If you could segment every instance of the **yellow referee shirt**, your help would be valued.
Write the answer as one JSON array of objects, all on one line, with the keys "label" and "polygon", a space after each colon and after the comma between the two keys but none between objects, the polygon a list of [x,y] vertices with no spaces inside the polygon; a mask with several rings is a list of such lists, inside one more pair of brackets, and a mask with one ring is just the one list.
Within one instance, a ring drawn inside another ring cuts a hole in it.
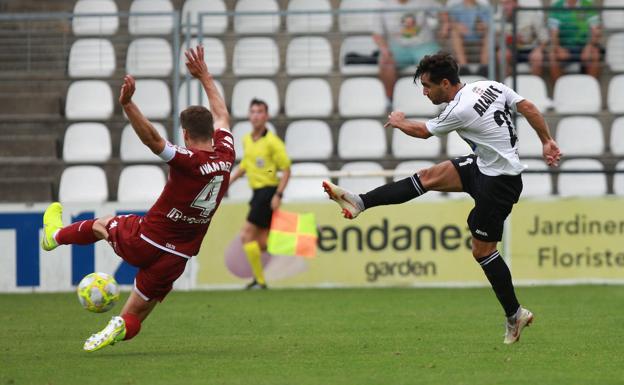
[{"label": "yellow referee shirt", "polygon": [[264,135],[255,141],[252,138],[252,133],[246,134],[243,138],[243,158],[239,166],[246,172],[251,189],[260,189],[258,188],[277,186],[279,182],[277,171],[290,167],[291,161],[288,156],[283,141],[276,135],[267,129]]}]

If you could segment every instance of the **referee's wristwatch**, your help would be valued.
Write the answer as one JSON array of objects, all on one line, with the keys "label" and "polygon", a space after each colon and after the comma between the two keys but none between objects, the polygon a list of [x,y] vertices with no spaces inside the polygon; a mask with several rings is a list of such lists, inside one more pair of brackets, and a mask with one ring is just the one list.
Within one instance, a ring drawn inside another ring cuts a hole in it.
[{"label": "referee's wristwatch", "polygon": [[281,200],[283,197],[283,192],[276,192],[275,195],[279,197]]}]

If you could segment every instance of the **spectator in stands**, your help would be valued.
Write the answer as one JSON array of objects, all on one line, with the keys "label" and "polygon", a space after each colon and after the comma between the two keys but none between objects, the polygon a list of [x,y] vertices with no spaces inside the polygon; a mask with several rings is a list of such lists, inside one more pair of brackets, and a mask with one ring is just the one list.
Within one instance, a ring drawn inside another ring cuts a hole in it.
[{"label": "spectator in stands", "polygon": [[[547,28],[545,26],[543,13],[540,11],[523,11],[517,13],[516,26],[516,46],[517,50],[516,63],[529,63],[531,68],[531,73],[541,77],[544,67],[544,52],[549,39]],[[501,0],[501,4],[505,23],[504,29],[506,46],[505,57],[507,76],[511,71],[511,58],[513,46],[513,22],[512,18],[514,9],[518,7],[518,0]]]},{"label": "spectator in stands", "polygon": [[[440,48],[435,39],[435,31],[438,26],[437,10],[442,7],[434,0],[385,0],[372,38],[378,46],[380,51],[379,64],[379,76],[384,85],[389,105],[391,104],[394,86],[397,79],[397,71],[409,66],[418,64],[424,56],[437,52]],[[445,14],[441,14],[440,36],[444,38],[448,33],[448,19]]]},{"label": "spectator in stands", "polygon": [[553,5],[553,9],[549,15],[548,24],[551,32],[550,71],[554,81],[562,75],[562,63],[571,62],[581,62],[581,71],[595,77],[600,76],[600,62],[603,52],[600,45],[601,29],[599,17],[597,11],[575,10],[570,11],[565,9],[588,7],[594,6],[593,1],[589,0],[557,0]]},{"label": "spectator in stands", "polygon": [[466,66],[468,61],[465,49],[465,43],[480,43],[481,47],[480,57],[479,61],[480,65],[478,73],[483,76],[487,76],[488,52],[488,26],[490,21],[489,2],[486,0],[449,0],[447,5],[449,9],[449,14],[451,22],[451,45],[460,68],[460,74],[466,74],[469,72]]}]

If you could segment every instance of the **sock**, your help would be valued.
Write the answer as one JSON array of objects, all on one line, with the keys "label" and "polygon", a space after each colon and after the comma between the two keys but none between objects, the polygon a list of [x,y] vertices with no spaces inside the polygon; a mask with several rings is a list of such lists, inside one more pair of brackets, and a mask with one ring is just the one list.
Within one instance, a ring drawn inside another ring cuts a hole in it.
[{"label": "sock", "polygon": [[387,205],[404,203],[425,193],[426,191],[416,173],[411,177],[381,186],[364,194],[360,195],[365,208],[369,208],[382,205]]},{"label": "sock", "polygon": [[498,299],[504,310],[507,317],[511,317],[515,315],[520,305],[516,297],[510,271],[507,265],[497,250],[490,255],[477,259],[490,283]]},{"label": "sock", "polygon": [[139,318],[135,314],[127,313],[121,316],[124,320],[126,329],[125,336],[123,340],[129,340],[138,334],[141,328],[141,322]]},{"label": "sock", "polygon": [[259,243],[256,241],[252,241],[247,243],[243,244],[243,248],[250,264],[255,278],[258,283],[264,285],[265,281],[262,264],[261,257],[262,252]]},{"label": "sock", "polygon": [[99,240],[93,232],[93,224],[95,223],[95,219],[91,220],[87,220],[73,223],[57,231],[54,237],[58,244],[75,244],[82,245],[95,243]]}]

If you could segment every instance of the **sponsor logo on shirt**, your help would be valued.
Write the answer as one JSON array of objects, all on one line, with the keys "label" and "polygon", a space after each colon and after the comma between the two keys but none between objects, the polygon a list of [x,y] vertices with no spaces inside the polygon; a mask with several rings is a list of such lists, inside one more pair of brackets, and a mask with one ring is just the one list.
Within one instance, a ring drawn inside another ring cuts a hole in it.
[{"label": "sponsor logo on shirt", "polygon": [[481,96],[474,105],[473,108],[480,116],[484,116],[483,115],[489,107],[498,97],[503,91],[496,88],[492,85],[491,85],[484,91],[477,87],[473,88],[473,92],[481,95]]},{"label": "sponsor logo on shirt", "polygon": [[186,215],[182,212],[176,208],[172,208],[166,217],[175,222],[180,222],[178,221],[184,222],[188,224],[206,224],[210,223],[211,218],[201,218],[191,217]]}]

